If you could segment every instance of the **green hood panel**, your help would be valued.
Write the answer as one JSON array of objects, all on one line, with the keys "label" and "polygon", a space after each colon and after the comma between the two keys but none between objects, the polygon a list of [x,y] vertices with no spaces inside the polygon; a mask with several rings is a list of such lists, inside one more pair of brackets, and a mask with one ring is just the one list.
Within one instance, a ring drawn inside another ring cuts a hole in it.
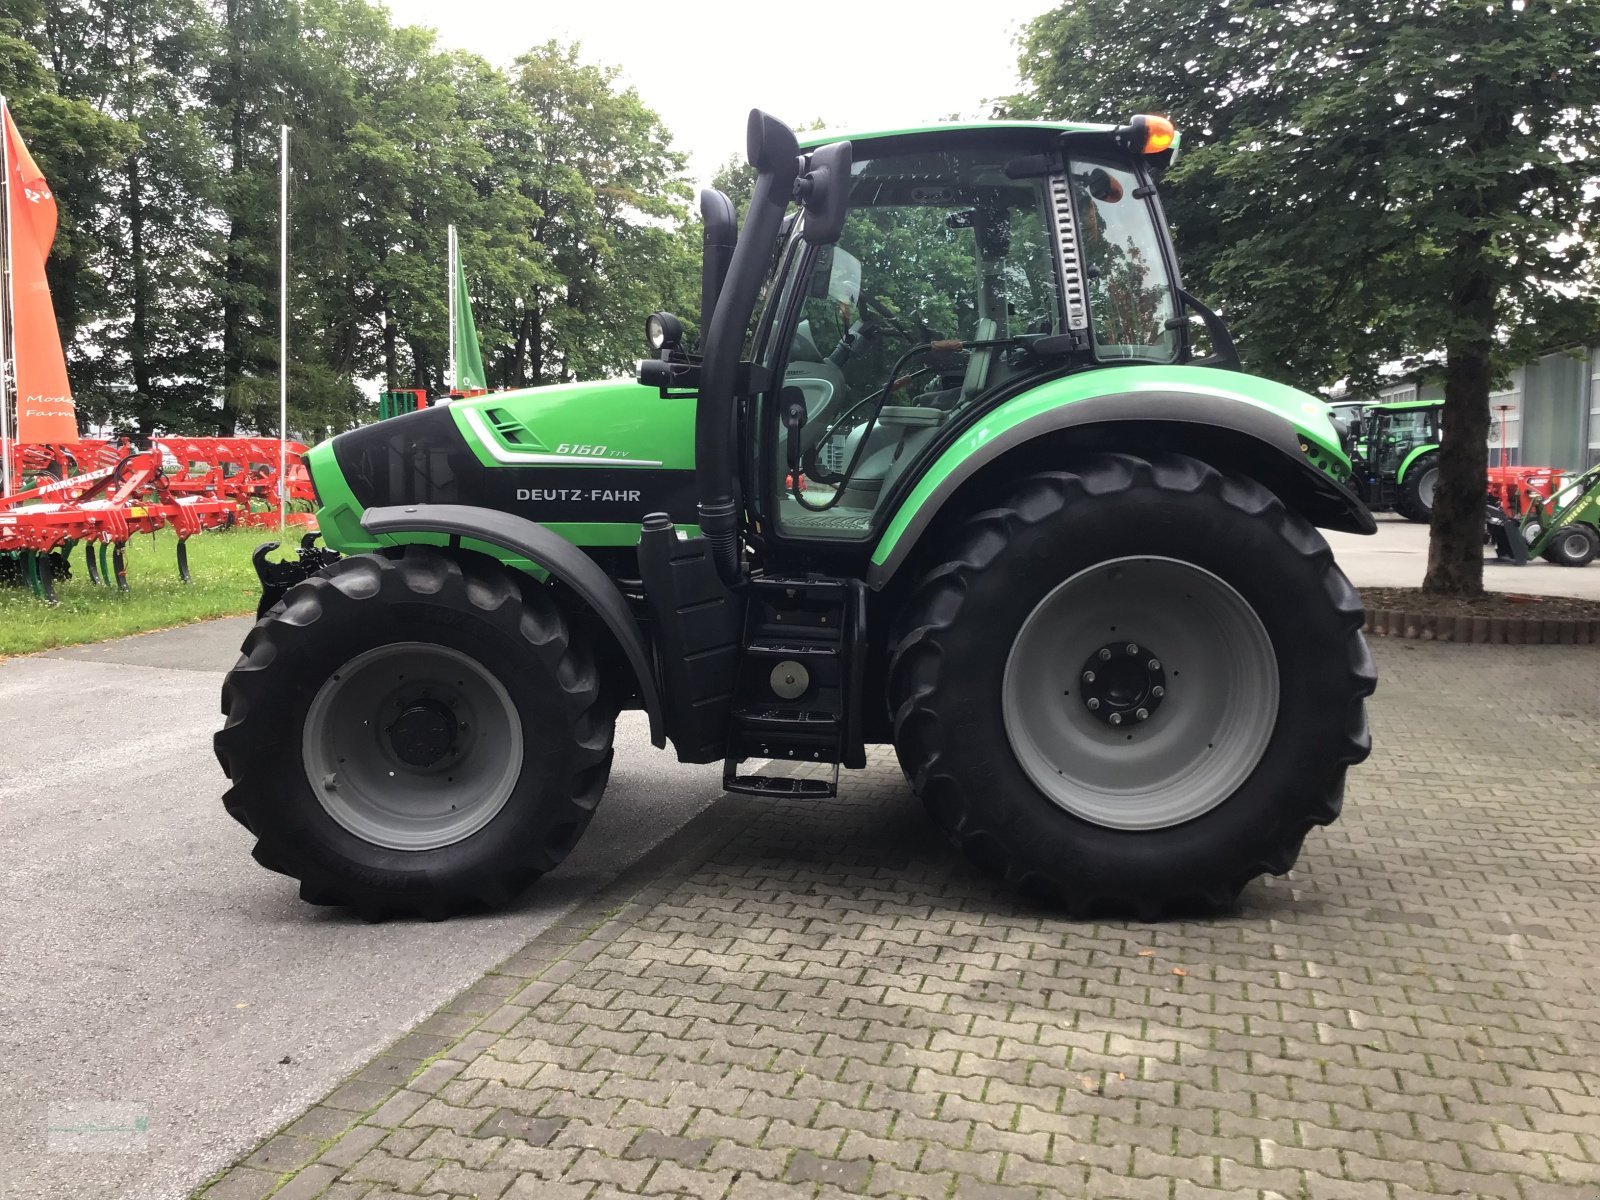
[{"label": "green hood panel", "polygon": [[[360,527],[365,507],[395,503],[464,502],[532,518],[579,546],[630,547],[637,544],[643,511],[670,511],[686,533],[693,533],[694,398],[662,398],[658,389],[625,379],[496,392],[366,425],[314,447],[306,457],[319,497],[318,521],[328,545],[346,554],[376,550],[381,542]],[[421,470],[403,457],[391,435],[405,429],[435,451]],[[407,492],[372,495],[393,486],[428,487],[422,476],[435,477],[453,490],[447,496]],[[443,541],[443,537],[421,536],[406,540]]]},{"label": "green hood panel", "polygon": [[1170,404],[1174,396],[1193,396],[1197,404],[1244,405],[1257,425],[1263,415],[1282,424],[1284,444],[1292,438],[1306,450],[1306,458],[1333,481],[1349,478],[1350,459],[1342,452],[1329,405],[1316,397],[1270,380],[1207,367],[1176,365],[1140,365],[1086,371],[1052,380],[1002,403],[971,426],[929,467],[888,525],[871,558],[879,568],[895,556],[902,538],[918,521],[922,509],[936,498],[946,481],[965,475],[964,464],[984,455],[988,446],[1021,426],[1077,404],[1116,397],[1110,418],[1125,404],[1130,417],[1140,417],[1139,397]]},{"label": "green hood panel", "polygon": [[485,467],[521,464],[571,467],[640,465],[682,470],[694,469],[694,400],[689,398],[663,399],[658,391],[630,379],[577,383],[494,393],[453,402],[448,408],[461,433]]}]

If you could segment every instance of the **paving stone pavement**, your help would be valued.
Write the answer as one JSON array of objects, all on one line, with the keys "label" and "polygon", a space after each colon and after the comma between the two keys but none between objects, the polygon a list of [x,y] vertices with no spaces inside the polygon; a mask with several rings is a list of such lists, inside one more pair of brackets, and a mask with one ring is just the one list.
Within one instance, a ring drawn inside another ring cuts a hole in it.
[{"label": "paving stone pavement", "polygon": [[376,1200],[393,1195],[555,1200],[643,1195],[708,1197],[1278,1197],[1320,1200],[1449,1196],[1590,1200],[1600,1197],[1600,839],[1595,788],[1600,776],[1600,648],[1460,646],[1374,641],[1382,682],[1371,706],[1377,752],[1352,775],[1343,821],[1313,834],[1293,875],[1252,885],[1232,913],[1164,922],[1072,922],[1000,894],[933,835],[887,754],[832,802],[724,799],[594,901],[501,965],[203,1191],[213,1200]]}]

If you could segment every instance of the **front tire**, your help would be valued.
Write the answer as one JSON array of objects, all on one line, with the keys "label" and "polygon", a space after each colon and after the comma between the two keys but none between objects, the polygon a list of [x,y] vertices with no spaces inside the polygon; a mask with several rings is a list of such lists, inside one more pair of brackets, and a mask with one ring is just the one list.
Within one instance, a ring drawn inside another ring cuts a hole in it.
[{"label": "front tire", "polygon": [[603,706],[596,666],[543,585],[521,580],[488,559],[414,546],[343,559],[295,587],[253,627],[223,688],[224,728],[215,735],[215,751],[231,785],[224,805],[258,839],[253,854],[261,865],[300,880],[301,897],[311,903],[354,906],[367,919],[406,914],[435,918],[505,903],[562,860],[584,830],[604,789],[611,761],[614,715]]},{"label": "front tire", "polygon": [[1583,567],[1593,560],[1600,549],[1600,536],[1588,526],[1574,523],[1553,533],[1550,541],[1542,552],[1542,556],[1554,564],[1572,567]]},{"label": "front tire", "polygon": [[1227,904],[1255,875],[1288,871],[1309,829],[1337,819],[1346,769],[1371,750],[1363,703],[1377,679],[1362,635],[1362,605],[1316,531],[1260,485],[1188,458],[1099,455],[1066,470],[1028,477],[997,507],[975,514],[952,533],[950,560],[928,572],[906,604],[892,652],[889,690],[901,766],[938,825],[973,859],[1025,892],[1064,903],[1075,914],[1104,909],[1153,916],[1178,904]]}]

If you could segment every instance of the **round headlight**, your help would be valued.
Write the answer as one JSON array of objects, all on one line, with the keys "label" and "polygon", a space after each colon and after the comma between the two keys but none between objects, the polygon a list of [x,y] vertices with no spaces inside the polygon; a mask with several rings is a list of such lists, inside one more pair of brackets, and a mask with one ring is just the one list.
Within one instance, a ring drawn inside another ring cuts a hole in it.
[{"label": "round headlight", "polygon": [[664,311],[650,314],[646,323],[646,333],[647,343],[652,351],[658,352],[667,347],[674,347],[680,342],[682,334],[681,322],[671,314]]}]

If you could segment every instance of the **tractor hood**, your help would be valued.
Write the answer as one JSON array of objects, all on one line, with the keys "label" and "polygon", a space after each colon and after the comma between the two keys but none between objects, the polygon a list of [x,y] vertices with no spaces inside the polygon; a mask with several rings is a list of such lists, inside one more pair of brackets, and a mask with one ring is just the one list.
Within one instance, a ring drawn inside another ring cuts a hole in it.
[{"label": "tractor hood", "polygon": [[318,517],[326,542],[346,554],[374,549],[378,543],[359,526],[366,508],[410,504],[463,504],[514,513],[549,526],[579,545],[634,545],[644,514],[664,511],[680,522],[694,525],[694,399],[663,399],[657,390],[625,379],[491,393],[410,413],[347,432],[313,449],[306,458],[320,502]]}]

